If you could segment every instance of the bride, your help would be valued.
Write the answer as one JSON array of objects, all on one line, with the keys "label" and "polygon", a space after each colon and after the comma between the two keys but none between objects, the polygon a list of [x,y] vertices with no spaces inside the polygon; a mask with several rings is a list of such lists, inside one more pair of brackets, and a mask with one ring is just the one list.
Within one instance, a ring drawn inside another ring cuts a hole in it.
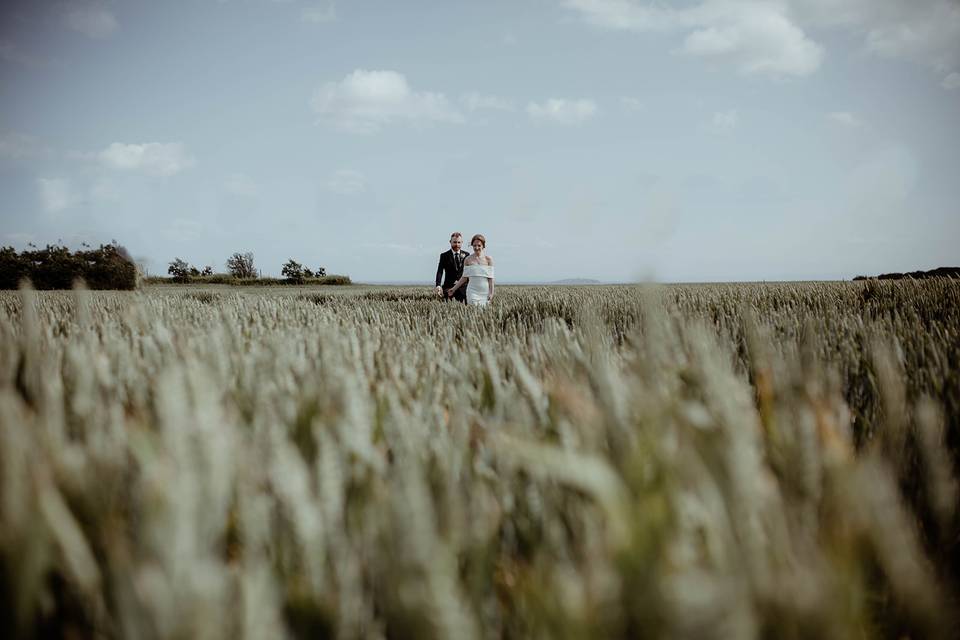
[{"label": "bride", "polygon": [[463,284],[467,284],[466,301],[469,306],[487,306],[493,298],[494,292],[494,273],[493,260],[485,251],[486,240],[482,234],[475,234],[471,240],[471,246],[475,252],[465,260],[464,265],[463,275],[448,292],[448,296],[452,296]]}]

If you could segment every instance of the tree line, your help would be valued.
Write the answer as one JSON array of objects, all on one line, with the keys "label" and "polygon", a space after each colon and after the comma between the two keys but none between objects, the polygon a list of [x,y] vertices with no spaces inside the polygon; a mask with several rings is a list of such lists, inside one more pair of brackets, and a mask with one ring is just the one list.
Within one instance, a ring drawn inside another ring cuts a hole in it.
[{"label": "tree line", "polygon": [[922,272],[921,270],[903,273],[896,272],[881,274],[877,276],[867,276],[859,275],[853,278],[854,281],[858,281],[875,279],[882,280],[919,279],[923,279],[939,277],[954,278],[960,278],[960,267],[942,267]]},{"label": "tree line", "polygon": [[274,284],[278,283],[295,284],[317,283],[322,284],[350,284],[349,276],[327,275],[326,268],[322,266],[311,269],[291,258],[281,268],[282,280],[259,277],[259,273],[254,263],[254,256],[252,252],[236,252],[229,257],[225,263],[226,273],[214,273],[212,265],[199,269],[178,257],[169,263],[167,272],[173,282],[182,283],[231,284],[237,283]]},{"label": "tree line", "polygon": [[290,258],[282,267],[283,279],[259,277],[252,252],[234,253],[226,262],[227,273],[215,273],[211,265],[199,269],[178,257],[169,263],[167,271],[171,278],[143,278],[143,273],[126,250],[114,240],[95,248],[83,243],[80,250],[73,251],[60,244],[50,245],[40,248],[31,243],[26,250],[18,251],[12,246],[0,246],[0,289],[17,289],[26,280],[33,288],[42,290],[69,289],[80,280],[88,289],[105,290],[135,290],[142,281],[214,284],[351,284],[350,277],[341,275],[329,275],[323,266],[311,269]]}]

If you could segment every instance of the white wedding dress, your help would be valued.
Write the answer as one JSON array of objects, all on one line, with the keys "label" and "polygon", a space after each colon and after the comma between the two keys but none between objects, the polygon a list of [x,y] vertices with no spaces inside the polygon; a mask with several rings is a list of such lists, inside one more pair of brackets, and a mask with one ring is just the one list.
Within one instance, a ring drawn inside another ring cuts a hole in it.
[{"label": "white wedding dress", "polygon": [[492,266],[477,264],[472,264],[464,266],[463,276],[468,278],[466,293],[466,301],[469,306],[487,306],[489,302],[488,298],[489,294],[489,281],[494,279],[494,267]]}]

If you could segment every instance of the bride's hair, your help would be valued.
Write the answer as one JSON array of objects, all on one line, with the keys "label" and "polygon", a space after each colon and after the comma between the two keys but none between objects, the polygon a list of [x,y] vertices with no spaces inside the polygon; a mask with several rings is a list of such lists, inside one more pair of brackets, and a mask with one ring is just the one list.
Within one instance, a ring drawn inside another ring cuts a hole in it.
[{"label": "bride's hair", "polygon": [[472,238],[470,243],[471,247],[475,242],[479,240],[485,249],[486,243],[485,237],[481,234],[475,234]]}]

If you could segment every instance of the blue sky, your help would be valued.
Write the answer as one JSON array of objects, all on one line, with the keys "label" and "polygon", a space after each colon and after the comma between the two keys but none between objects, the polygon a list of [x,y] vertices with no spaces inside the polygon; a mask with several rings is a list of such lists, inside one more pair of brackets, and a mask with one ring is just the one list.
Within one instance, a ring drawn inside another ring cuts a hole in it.
[{"label": "blue sky", "polygon": [[277,274],[287,257],[366,281],[430,280],[450,232],[485,233],[502,282],[585,277],[613,281],[653,278],[666,281],[817,279],[960,264],[960,4],[954,0],[695,0],[653,3],[625,0],[528,0],[473,2],[202,0],[159,2],[120,1],[5,2],[0,16],[0,244],[97,243],[116,239],[159,274],[175,256],[220,270],[232,251],[252,251],[264,274]]}]

